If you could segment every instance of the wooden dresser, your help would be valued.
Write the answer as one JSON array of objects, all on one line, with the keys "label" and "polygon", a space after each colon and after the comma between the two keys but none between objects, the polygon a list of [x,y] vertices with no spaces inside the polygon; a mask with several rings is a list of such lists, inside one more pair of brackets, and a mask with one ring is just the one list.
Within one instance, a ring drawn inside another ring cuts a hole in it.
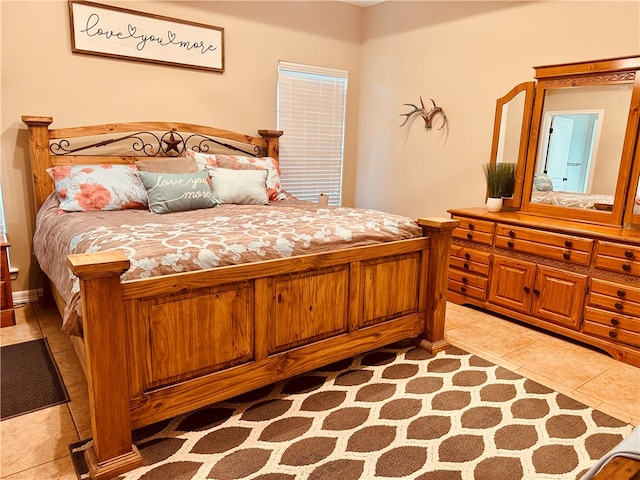
[{"label": "wooden dresser", "polygon": [[460,304],[474,305],[598,347],[624,362],[640,367],[640,230],[545,218],[517,212],[488,213],[486,208],[450,209],[451,218],[461,221],[453,233],[447,300]]},{"label": "wooden dresser", "polygon": [[7,248],[11,245],[8,238],[5,234],[0,234],[0,308],[0,326],[3,327],[15,325],[15,314],[13,306],[12,290],[8,263]]}]

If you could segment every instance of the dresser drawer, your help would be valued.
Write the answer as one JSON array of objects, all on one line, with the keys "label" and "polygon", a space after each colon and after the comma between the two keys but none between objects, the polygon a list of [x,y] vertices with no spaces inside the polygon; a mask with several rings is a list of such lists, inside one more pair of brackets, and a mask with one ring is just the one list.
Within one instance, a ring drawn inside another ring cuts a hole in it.
[{"label": "dresser drawer", "polygon": [[626,284],[614,282],[593,278],[591,284],[591,292],[613,297],[615,299],[630,301],[631,302],[640,303],[640,286],[633,286]]},{"label": "dresser drawer", "polygon": [[596,323],[609,328],[617,328],[640,334],[640,318],[623,315],[591,307],[585,307],[584,314],[584,319],[593,323]]},{"label": "dresser drawer", "polygon": [[589,255],[592,251],[594,242],[592,239],[542,231],[502,224],[496,225],[496,236],[501,236],[516,240],[524,240],[541,244],[558,247],[571,251],[587,252]]},{"label": "dresser drawer", "polygon": [[491,254],[472,249],[457,245],[451,245],[451,256],[478,263],[489,265],[490,263]]},{"label": "dresser drawer", "polygon": [[473,242],[490,245],[493,243],[493,235],[495,224],[491,222],[460,217],[454,215],[452,218],[456,220],[460,221],[460,225],[452,231],[452,237]]},{"label": "dresser drawer", "polygon": [[610,242],[598,241],[596,252],[596,258],[595,265],[597,268],[629,275],[640,276],[640,247],[634,247]]},{"label": "dresser drawer", "polygon": [[640,347],[640,334],[619,328],[612,328],[596,323],[585,321],[583,325],[583,332],[587,334],[619,342],[628,344],[633,346]]},{"label": "dresser drawer", "polygon": [[592,279],[591,288],[589,293],[587,305],[599,307],[615,313],[636,316],[640,316],[640,289],[621,284]]},{"label": "dresser drawer", "polygon": [[461,284],[467,285],[483,289],[486,289],[488,282],[487,278],[459,270],[453,269],[449,269],[449,279],[460,283]]},{"label": "dresser drawer", "polygon": [[480,288],[467,284],[462,283],[451,279],[449,279],[448,284],[448,290],[454,292],[483,301],[486,299],[486,288]]},{"label": "dresser drawer", "polygon": [[532,254],[555,260],[559,260],[582,265],[589,265],[591,256],[590,252],[579,251],[570,249],[547,245],[541,243],[525,240],[517,239],[501,236],[497,236],[495,246],[509,250]]},{"label": "dresser drawer", "polygon": [[451,256],[450,259],[450,268],[458,269],[466,272],[478,274],[486,276],[489,272],[489,265],[466,260],[462,258]]}]

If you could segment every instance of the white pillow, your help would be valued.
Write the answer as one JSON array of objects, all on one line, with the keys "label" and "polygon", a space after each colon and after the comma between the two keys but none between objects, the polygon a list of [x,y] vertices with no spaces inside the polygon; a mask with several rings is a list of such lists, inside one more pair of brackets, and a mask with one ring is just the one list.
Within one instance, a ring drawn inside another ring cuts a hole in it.
[{"label": "white pillow", "polygon": [[263,205],[268,203],[268,196],[266,184],[266,180],[268,174],[267,170],[235,170],[223,168],[216,168],[208,170],[212,182],[211,186],[214,196],[220,203],[227,203],[245,205]]}]

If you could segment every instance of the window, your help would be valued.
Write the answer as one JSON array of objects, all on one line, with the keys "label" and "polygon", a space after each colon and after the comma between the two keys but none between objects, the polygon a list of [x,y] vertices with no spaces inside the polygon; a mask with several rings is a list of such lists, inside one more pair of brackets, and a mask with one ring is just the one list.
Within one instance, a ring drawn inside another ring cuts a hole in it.
[{"label": "window", "polygon": [[340,70],[283,62],[278,64],[278,84],[277,129],[285,131],[280,140],[280,161],[282,172],[282,184],[284,189],[301,200],[316,201],[320,192],[329,195],[329,205],[340,205],[342,193],[342,177],[346,99],[348,72]]}]

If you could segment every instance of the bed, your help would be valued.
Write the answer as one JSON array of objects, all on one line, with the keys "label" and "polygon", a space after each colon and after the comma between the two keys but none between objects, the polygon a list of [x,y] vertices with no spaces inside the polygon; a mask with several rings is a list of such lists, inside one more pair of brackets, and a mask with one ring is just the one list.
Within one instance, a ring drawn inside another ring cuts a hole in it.
[{"label": "bed", "polygon": [[589,194],[569,192],[551,191],[534,191],[532,192],[531,203],[536,203],[574,208],[591,209],[610,211],[613,207],[614,196],[603,194]]},{"label": "bed", "polygon": [[[428,217],[411,222],[365,210],[325,207],[298,201],[280,190],[274,199],[270,189],[267,205],[233,205],[227,202],[206,210],[226,218],[245,217],[244,228],[274,237],[259,245],[276,245],[280,256],[237,259],[239,249],[262,253],[266,248],[243,248],[233,241],[222,247],[231,253],[226,261],[218,261],[223,255],[206,254],[202,257],[182,250],[163,256],[171,261],[150,263],[135,256],[139,250],[150,251],[154,236],[186,224],[191,211],[162,215],[151,212],[151,191],[147,208],[68,213],[61,211],[62,190],[49,172],[92,165],[118,166],[116,170],[196,153],[206,155],[242,154],[246,164],[253,158],[278,161],[280,131],[259,130],[259,137],[187,123],[138,122],[51,129],[52,117],[22,116],[28,132],[37,220],[38,250],[48,251],[53,259],[38,258],[45,266],[50,292],[81,361],[88,381],[93,441],[85,455],[92,479],[107,479],[142,465],[142,460],[132,440],[132,430],[408,337],[433,354],[448,347],[444,334],[448,264],[451,234],[458,221]],[[303,234],[265,229],[276,221],[269,215],[290,219],[323,217],[324,225],[344,241],[339,246],[323,240],[330,234]],[[402,223],[410,229],[399,237],[361,240],[337,228],[339,215],[355,215],[358,224],[395,232]],[[97,218],[97,233],[79,233],[74,229],[92,215]],[[323,239],[320,250],[298,249],[299,244],[314,243],[308,237]],[[107,238],[112,222],[130,229]],[[144,227],[136,227],[125,213],[143,218]],[[184,257],[199,258],[192,270],[185,267]],[[201,228],[221,220],[195,220]],[[87,139],[81,147],[74,147],[74,140]],[[69,222],[58,227],[55,217]],[[210,168],[207,182],[216,181]],[[194,238],[209,238],[197,230]],[[130,142],[125,154],[119,146]],[[154,272],[159,263],[167,268]],[[119,237],[123,245],[112,243]]]}]

